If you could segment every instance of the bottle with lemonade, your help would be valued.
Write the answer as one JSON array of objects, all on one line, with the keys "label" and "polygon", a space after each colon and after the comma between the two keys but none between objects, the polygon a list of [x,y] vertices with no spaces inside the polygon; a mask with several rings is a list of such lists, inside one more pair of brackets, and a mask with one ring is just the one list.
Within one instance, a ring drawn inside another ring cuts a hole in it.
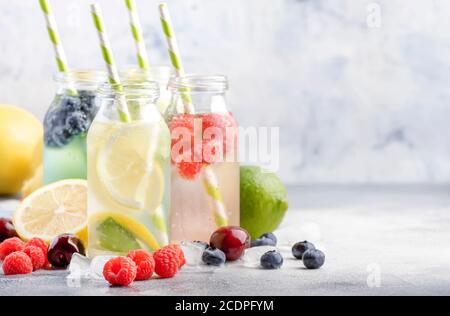
[{"label": "bottle with lemonade", "polygon": [[[106,85],[99,91],[100,109],[88,133],[88,224],[89,238],[88,255],[92,257],[99,255],[110,255],[124,254],[133,249],[142,248],[153,251],[168,243],[168,226],[167,222],[169,203],[170,132],[155,104],[159,93],[158,85],[154,82],[129,83],[124,81],[119,90],[111,85]],[[129,122],[122,122],[117,111],[118,102],[126,102],[131,118]]]},{"label": "bottle with lemonade", "polygon": [[[237,126],[233,115],[227,108],[225,93],[228,87],[226,76],[187,75],[182,77],[173,77],[169,83],[169,89],[172,94],[171,103],[165,114],[171,133],[171,203],[170,220],[171,240],[176,242],[194,240],[208,241],[211,235],[219,226],[228,225],[239,225],[240,213],[240,175],[237,151]],[[187,102],[192,110],[187,110]]]}]

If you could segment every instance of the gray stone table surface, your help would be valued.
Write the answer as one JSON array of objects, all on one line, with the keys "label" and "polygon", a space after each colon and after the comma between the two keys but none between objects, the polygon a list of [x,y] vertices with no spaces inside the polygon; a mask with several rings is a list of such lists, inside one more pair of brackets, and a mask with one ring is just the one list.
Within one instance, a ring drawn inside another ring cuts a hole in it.
[{"label": "gray stone table surface", "polygon": [[[290,208],[279,232],[282,243],[280,247],[285,259],[283,269],[270,271],[245,266],[241,263],[231,264],[219,269],[193,268],[184,269],[173,279],[138,282],[127,288],[109,287],[105,282],[84,279],[79,282],[67,282],[67,271],[41,271],[25,276],[0,276],[0,295],[406,295],[450,295],[450,185],[408,185],[346,186],[302,185],[289,188]],[[307,270],[289,255],[288,243],[308,237],[326,252],[326,263],[321,270]],[[1,215],[8,215],[4,210],[14,204],[4,200],[0,204]]]}]

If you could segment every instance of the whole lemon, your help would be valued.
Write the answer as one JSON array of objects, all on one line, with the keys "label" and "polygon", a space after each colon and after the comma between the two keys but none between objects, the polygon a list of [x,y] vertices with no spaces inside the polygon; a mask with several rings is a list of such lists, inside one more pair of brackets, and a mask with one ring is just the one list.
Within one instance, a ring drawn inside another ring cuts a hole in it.
[{"label": "whole lemon", "polygon": [[16,194],[21,189],[23,182],[33,175],[35,170],[42,162],[43,130],[42,124],[30,113],[18,107],[10,105],[0,105],[0,195],[5,195]]}]

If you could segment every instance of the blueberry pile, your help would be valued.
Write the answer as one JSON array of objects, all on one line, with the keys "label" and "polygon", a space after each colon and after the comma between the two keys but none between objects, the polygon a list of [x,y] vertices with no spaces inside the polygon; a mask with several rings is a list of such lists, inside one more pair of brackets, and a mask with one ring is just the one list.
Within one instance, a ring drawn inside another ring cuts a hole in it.
[{"label": "blueberry pile", "polygon": [[44,121],[45,133],[44,137],[46,146],[59,147],[66,145],[70,141],[73,136],[87,132],[88,129],[97,112],[97,108],[95,104],[95,93],[92,91],[82,91],[78,91],[78,96],[69,96],[65,95],[60,97],[59,104],[52,106],[46,115]]},{"label": "blueberry pile", "polygon": [[[308,269],[318,269],[325,263],[325,254],[319,250],[311,243],[305,240],[305,241],[295,243],[292,248],[292,255],[297,259],[302,260],[304,266]],[[277,250],[272,250],[263,254],[260,260],[261,266],[265,269],[277,269],[281,267],[283,263],[283,257]],[[252,247],[265,246],[276,246],[277,242],[276,236],[272,233],[266,233],[251,242]]]}]

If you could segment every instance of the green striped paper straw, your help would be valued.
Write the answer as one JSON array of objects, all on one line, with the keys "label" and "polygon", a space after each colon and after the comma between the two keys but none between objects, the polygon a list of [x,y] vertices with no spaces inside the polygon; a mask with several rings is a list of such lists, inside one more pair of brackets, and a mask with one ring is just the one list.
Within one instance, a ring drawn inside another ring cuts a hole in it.
[{"label": "green striped paper straw", "polygon": [[[228,225],[228,218],[225,205],[220,191],[218,185],[217,177],[209,165],[204,166],[204,177],[203,181],[206,193],[210,196],[214,204],[214,218],[217,226],[219,227]],[[160,17],[163,31],[167,40],[168,51],[172,65],[175,69],[176,73],[179,77],[184,75],[184,69],[182,64],[177,42],[175,38],[169,12],[166,3],[159,4]],[[196,114],[190,97],[188,93],[183,93],[182,98],[184,105],[185,112],[189,114]]]},{"label": "green striped paper straw", "polygon": [[[170,58],[171,63],[175,70],[177,76],[180,77],[184,76],[184,68],[181,60],[181,56],[178,48],[177,41],[174,34],[170,16],[166,3],[161,3],[159,6],[161,24],[165,36],[168,49],[168,53]],[[188,93],[182,93],[181,95],[186,113],[194,113],[195,110],[192,104],[192,101]]]},{"label": "green striped paper straw", "polygon": [[128,10],[132,35],[136,44],[138,65],[142,69],[146,70],[149,68],[147,51],[144,43],[142,34],[142,30],[139,18],[134,0],[125,0],[125,3]]},{"label": "green striped paper straw", "polygon": [[[50,4],[47,0],[39,0],[40,6],[44,14],[45,19],[49,38],[54,48],[55,55],[58,71],[64,73],[68,73],[69,69],[66,57],[65,52],[62,45],[54,16]],[[70,95],[77,95],[76,89],[70,86],[70,83],[67,90]]]},{"label": "green striped paper straw", "polygon": [[[146,70],[149,68],[147,51],[143,39],[140,21],[134,0],[125,0],[125,3],[128,10],[132,35],[136,44],[138,65],[141,69]],[[163,246],[169,244],[169,239],[167,225],[162,206],[161,204],[150,215],[159,243]],[[157,145],[159,134],[159,128],[156,128],[152,133],[150,144],[149,155],[148,159],[152,159],[157,149]]]},{"label": "green striped paper straw", "polygon": [[[105,30],[100,5],[98,4],[91,4],[91,12],[93,19],[98,35],[103,58],[105,62],[108,71],[109,81],[113,87],[117,92],[122,92],[122,89],[120,79],[112,52],[109,39]],[[126,122],[132,121],[131,119],[126,102],[125,98],[120,95],[118,105],[118,110],[121,121]]]}]

